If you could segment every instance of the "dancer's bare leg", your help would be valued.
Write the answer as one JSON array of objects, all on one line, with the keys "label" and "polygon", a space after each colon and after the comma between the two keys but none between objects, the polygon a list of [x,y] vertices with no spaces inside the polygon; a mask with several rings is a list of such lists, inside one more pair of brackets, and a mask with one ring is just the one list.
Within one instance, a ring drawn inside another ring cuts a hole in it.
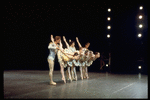
[{"label": "dancer's bare leg", "polygon": [[68,67],[68,69],[69,79],[72,83],[72,80],[70,71],[70,67]]},{"label": "dancer's bare leg", "polygon": [[67,80],[69,80],[69,76],[68,69],[69,66],[67,66],[66,74],[67,76],[66,75]]},{"label": "dancer's bare leg", "polygon": [[86,73],[85,71],[86,75],[85,73],[87,80],[89,78],[88,73],[88,67],[86,65],[85,69]]},{"label": "dancer's bare leg", "polygon": [[83,76],[83,78],[86,78],[85,66],[83,67],[82,68],[83,72],[82,70]]},{"label": "dancer's bare leg", "polygon": [[77,80],[77,76],[76,71],[76,67],[74,65],[73,69],[75,77],[76,82]]},{"label": "dancer's bare leg", "polygon": [[64,73],[64,67],[61,63],[60,66],[60,71],[62,75],[62,79],[64,82],[65,84],[66,82],[66,81]]},{"label": "dancer's bare leg", "polygon": [[48,58],[49,68],[49,72],[50,84],[55,85],[57,84],[54,82],[53,81],[53,73],[54,65],[54,61],[53,61],[49,59]]},{"label": "dancer's bare leg", "polygon": [[72,80],[74,80],[75,79],[74,74],[74,69],[73,71],[74,66],[71,67],[71,72]]},{"label": "dancer's bare leg", "polygon": [[80,66],[80,72],[82,81],[83,79],[83,75],[82,70],[82,66]]}]

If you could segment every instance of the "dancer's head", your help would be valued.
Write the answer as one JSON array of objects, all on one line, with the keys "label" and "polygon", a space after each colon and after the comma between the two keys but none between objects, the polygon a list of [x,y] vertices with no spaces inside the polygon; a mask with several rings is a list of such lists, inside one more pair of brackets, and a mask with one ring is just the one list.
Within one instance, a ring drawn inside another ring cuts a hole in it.
[{"label": "dancer's head", "polygon": [[54,40],[56,43],[60,43],[61,37],[59,36],[55,36]]},{"label": "dancer's head", "polygon": [[73,56],[78,56],[79,55],[78,52],[75,52]]},{"label": "dancer's head", "polygon": [[89,51],[89,56],[92,56],[93,55],[93,51]]},{"label": "dancer's head", "polygon": [[74,47],[75,45],[75,41],[70,41],[69,44],[69,46]]},{"label": "dancer's head", "polygon": [[100,53],[99,52],[95,52],[95,57],[98,58],[100,57]]},{"label": "dancer's head", "polygon": [[83,54],[83,50],[82,49],[84,48],[80,47],[79,50],[79,54]]},{"label": "dancer's head", "polygon": [[85,48],[87,48],[91,45],[90,44],[88,41],[85,45]]},{"label": "dancer's head", "polygon": [[89,50],[87,50],[83,53],[86,55],[90,54],[89,53]]}]

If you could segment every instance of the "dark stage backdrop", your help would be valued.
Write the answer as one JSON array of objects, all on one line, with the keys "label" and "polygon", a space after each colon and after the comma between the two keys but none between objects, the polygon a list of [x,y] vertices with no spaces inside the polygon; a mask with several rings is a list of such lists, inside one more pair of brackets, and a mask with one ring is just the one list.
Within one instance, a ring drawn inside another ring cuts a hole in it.
[{"label": "dark stage backdrop", "polygon": [[[75,40],[75,37],[78,37],[80,42],[83,47],[86,42],[91,42],[89,49],[95,52],[105,52],[105,55],[108,59],[108,54],[110,51],[112,55],[112,59],[111,72],[137,72],[137,60],[142,58],[145,62],[144,72],[147,72],[147,35],[148,25],[147,20],[148,16],[146,3],[142,2],[113,2],[98,2],[94,1],[77,3],[75,2],[39,2],[35,1],[27,2],[21,2],[23,1],[15,2],[10,1],[3,3],[3,12],[4,10],[3,19],[3,25],[4,27],[3,32],[4,36],[3,43],[4,51],[3,55],[4,61],[4,70],[16,70],[20,69],[27,70],[48,70],[47,56],[49,55],[48,45],[50,41],[50,34],[56,35],[65,36],[67,40]],[[144,17],[144,21],[145,25],[143,31],[143,35],[142,39],[138,39],[137,36],[138,31],[137,24],[137,17],[140,5],[144,5],[144,12],[143,10]],[[99,71],[100,65],[100,61],[98,58],[89,69],[89,71]],[[110,23],[112,28],[110,32],[112,37],[108,40],[106,36],[109,33],[107,29],[108,24],[107,19],[108,16],[112,17]],[[60,70],[59,65],[56,57],[55,64],[55,70]],[[110,7],[112,10],[110,14],[106,11]],[[66,46],[62,40],[64,49]],[[78,50],[78,46],[76,42],[76,47]]]}]

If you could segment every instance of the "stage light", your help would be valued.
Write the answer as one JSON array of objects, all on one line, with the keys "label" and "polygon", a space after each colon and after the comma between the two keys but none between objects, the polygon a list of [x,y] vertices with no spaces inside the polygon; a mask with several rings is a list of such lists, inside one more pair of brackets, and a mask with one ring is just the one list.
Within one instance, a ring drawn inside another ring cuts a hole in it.
[{"label": "stage light", "polygon": [[143,66],[138,66],[138,69],[141,69],[142,67]]},{"label": "stage light", "polygon": [[107,20],[110,21],[112,19],[109,17],[107,17]]},{"label": "stage light", "polygon": [[139,9],[142,10],[143,8],[143,6],[140,6]]},{"label": "stage light", "polygon": [[111,12],[111,9],[109,7],[108,12]]},{"label": "stage light", "polygon": [[144,26],[141,24],[140,23],[139,28],[142,28]]},{"label": "stage light", "polygon": [[111,29],[111,26],[107,26],[107,29]]},{"label": "stage light", "polygon": [[144,17],[141,15],[140,14],[139,19],[142,19]]},{"label": "stage light", "polygon": [[108,67],[108,64],[106,64],[106,67]]},{"label": "stage light", "polygon": [[142,36],[141,32],[140,34],[139,32],[138,37],[141,38]]},{"label": "stage light", "polygon": [[107,34],[107,38],[110,38],[110,34]]}]

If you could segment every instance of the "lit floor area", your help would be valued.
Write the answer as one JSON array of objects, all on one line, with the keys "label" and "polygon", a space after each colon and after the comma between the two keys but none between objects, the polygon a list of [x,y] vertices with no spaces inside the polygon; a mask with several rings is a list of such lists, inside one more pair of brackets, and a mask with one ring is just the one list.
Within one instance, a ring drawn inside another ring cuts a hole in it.
[{"label": "lit floor area", "polygon": [[54,98],[58,98],[62,99],[66,98],[70,99],[75,98],[75,99],[94,98],[123,98],[148,98],[148,75],[134,74],[119,74],[105,73],[89,72],[89,79],[87,79],[81,80],[80,76],[80,72],[77,72],[78,77],[78,81],[71,81],[73,82],[68,81],[65,85],[61,79],[61,75],[60,71],[54,71],[54,75],[53,77],[54,81],[58,84],[56,86],[50,85],[49,84],[49,78],[48,71],[32,70],[14,70],[12,71],[4,71],[3,74],[3,89],[4,99],[11,98],[20,98],[18,99],[24,98],[26,99],[31,98],[35,98],[39,99],[44,98],[42,99]]}]

